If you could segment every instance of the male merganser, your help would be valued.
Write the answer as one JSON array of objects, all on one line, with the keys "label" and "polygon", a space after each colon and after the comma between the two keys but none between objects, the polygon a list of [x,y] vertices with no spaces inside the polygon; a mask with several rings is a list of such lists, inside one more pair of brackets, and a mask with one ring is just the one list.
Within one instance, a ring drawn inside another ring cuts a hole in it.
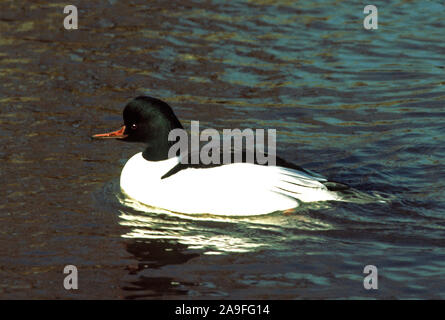
[{"label": "male merganser", "polygon": [[292,209],[298,206],[300,202],[308,202],[334,200],[341,200],[341,190],[348,189],[347,185],[330,181],[321,176],[277,157],[275,166],[261,165],[257,163],[202,164],[183,164],[180,156],[168,157],[169,149],[176,142],[168,140],[169,132],[174,129],[184,129],[168,104],[156,98],[141,95],[128,103],[123,112],[124,126],[117,131],[94,135],[93,138],[114,138],[123,141],[146,143],[146,149],[130,158],[125,165],[121,173],[120,186],[126,195],[144,204],[174,212],[189,214],[207,214],[236,216],[259,215]]}]

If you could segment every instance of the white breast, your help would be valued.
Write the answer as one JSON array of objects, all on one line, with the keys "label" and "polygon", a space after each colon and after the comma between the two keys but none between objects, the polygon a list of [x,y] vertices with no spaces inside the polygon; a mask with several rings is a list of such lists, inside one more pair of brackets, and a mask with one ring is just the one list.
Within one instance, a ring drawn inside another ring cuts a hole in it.
[{"label": "white breast", "polygon": [[220,215],[235,215],[240,216],[265,214],[280,210],[290,209],[298,206],[298,201],[305,202],[328,200],[337,200],[336,194],[327,190],[316,178],[294,170],[279,167],[254,165],[247,163],[238,163],[209,168],[191,168],[183,170],[165,179],[160,178],[178,163],[177,158],[154,162],[145,160],[140,152],[129,159],[122,171],[120,183],[122,190],[133,199],[148,205],[176,212],[191,214],[204,213]]}]

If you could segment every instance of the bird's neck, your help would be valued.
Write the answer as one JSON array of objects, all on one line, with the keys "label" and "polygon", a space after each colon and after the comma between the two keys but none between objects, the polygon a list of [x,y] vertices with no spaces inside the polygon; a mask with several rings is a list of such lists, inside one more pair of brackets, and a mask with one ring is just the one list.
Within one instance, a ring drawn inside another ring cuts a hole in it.
[{"label": "bird's neck", "polygon": [[142,155],[146,160],[151,161],[159,161],[166,160],[170,158],[168,154],[172,143],[170,143],[154,144],[150,143],[145,149],[142,154]]},{"label": "bird's neck", "polygon": [[160,161],[169,159],[176,156],[176,154],[169,156],[169,152],[171,147],[177,142],[173,141],[169,141],[168,138],[170,131],[174,128],[179,129],[183,129],[182,125],[177,120],[177,123],[166,126],[158,130],[153,134],[144,151],[142,154],[145,159],[149,161]]}]

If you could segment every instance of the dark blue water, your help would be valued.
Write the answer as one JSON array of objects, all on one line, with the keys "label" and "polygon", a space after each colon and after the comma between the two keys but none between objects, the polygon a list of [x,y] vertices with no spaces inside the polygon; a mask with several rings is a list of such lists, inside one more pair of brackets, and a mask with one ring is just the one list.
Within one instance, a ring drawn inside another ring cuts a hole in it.
[{"label": "dark blue water", "polygon": [[[363,4],[333,1],[230,1],[168,1],[79,1],[79,30],[63,30],[65,1],[4,1],[0,3],[0,151],[2,200],[0,210],[0,297],[4,299],[25,298],[139,298],[292,299],[311,298],[334,299],[445,298],[445,165],[445,107],[445,45],[443,39],[445,6],[442,2],[374,1],[379,11],[378,31],[363,29]],[[388,200],[364,204],[332,202],[303,205],[290,214],[277,213],[252,218],[192,217],[150,211],[123,200],[117,180],[125,161],[143,147],[110,141],[102,143],[89,140],[91,134],[120,127],[122,108],[128,100],[142,93],[168,101],[185,125],[198,119],[202,128],[277,128],[277,146],[280,156],[335,180]],[[63,266],[74,263],[79,270],[79,291],[63,290]],[[363,289],[363,267],[375,264],[379,273],[378,290]]]}]

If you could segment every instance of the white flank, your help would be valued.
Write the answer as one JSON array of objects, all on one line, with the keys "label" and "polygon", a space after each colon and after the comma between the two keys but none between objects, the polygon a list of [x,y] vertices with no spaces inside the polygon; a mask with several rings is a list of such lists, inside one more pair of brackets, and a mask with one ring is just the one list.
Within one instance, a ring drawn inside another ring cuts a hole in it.
[{"label": "white flank", "polygon": [[325,181],[324,178],[311,176],[295,170],[280,167],[255,165],[248,163],[237,163],[208,168],[189,168],[178,172],[164,179],[160,178],[178,163],[178,158],[173,158],[162,161],[147,161],[142,157],[142,153],[138,153],[128,160],[121,173],[120,185],[122,190],[130,197],[145,204],[175,212],[190,214],[208,214],[238,216],[259,215],[270,213],[275,211],[291,209],[297,207],[299,202],[309,202],[331,200],[339,200],[335,192],[330,192],[320,181]]}]

